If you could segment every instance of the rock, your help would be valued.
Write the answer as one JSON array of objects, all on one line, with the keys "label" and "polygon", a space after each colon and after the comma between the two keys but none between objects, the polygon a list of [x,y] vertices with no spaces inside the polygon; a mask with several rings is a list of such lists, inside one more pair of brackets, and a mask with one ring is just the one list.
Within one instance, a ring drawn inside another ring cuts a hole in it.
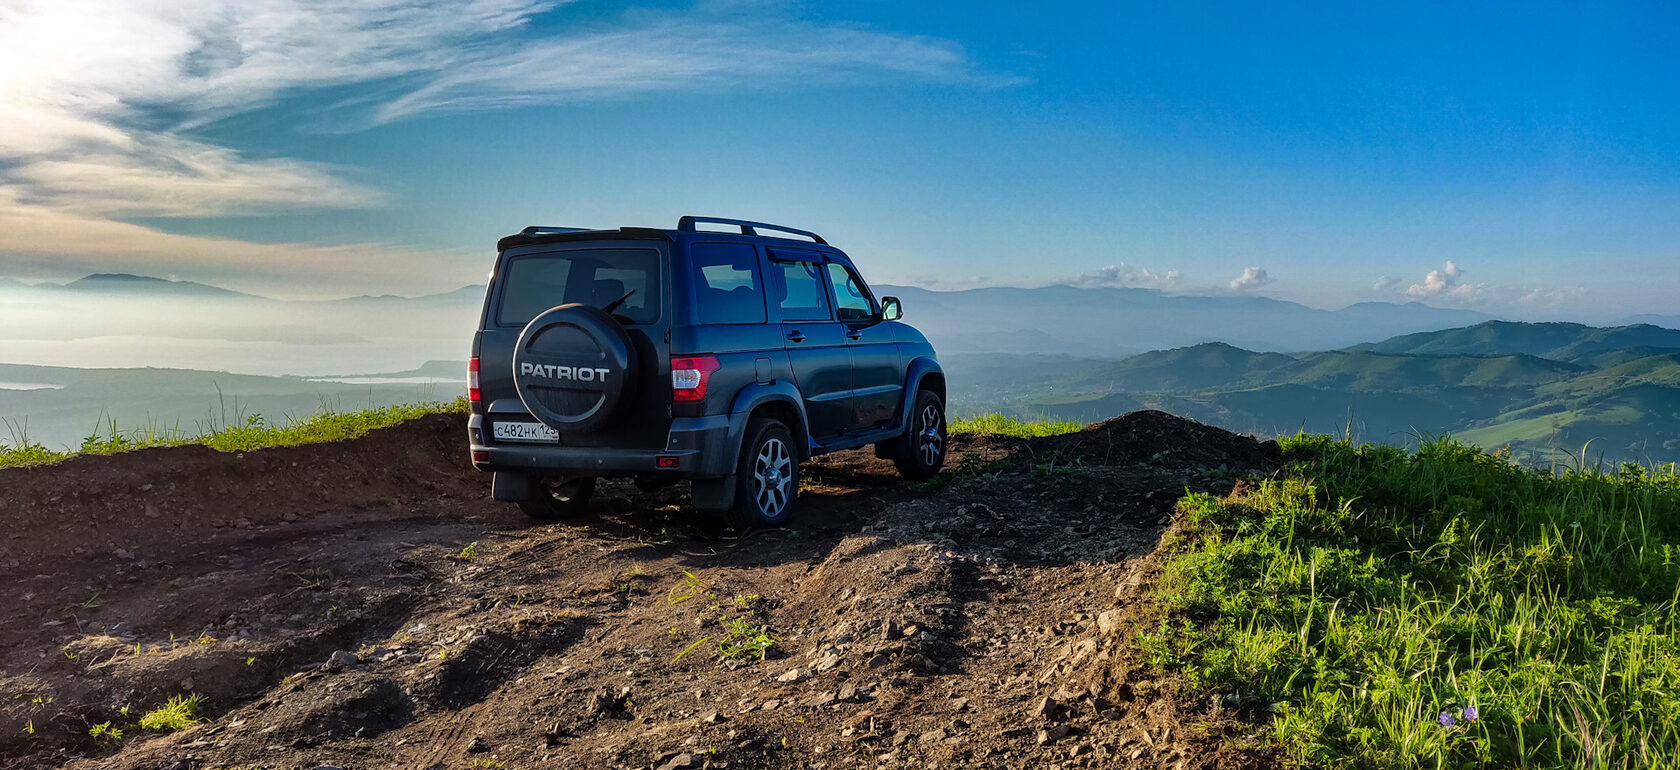
[{"label": "rock", "polygon": [[934,743],[944,740],[948,734],[944,728],[936,728],[920,735],[918,739],[919,743]]},{"label": "rock", "polygon": [[820,708],[835,703],[837,699],[836,693],[832,691],[825,691],[815,696],[807,702],[807,706]]},{"label": "rock", "polygon": [[126,549],[118,548],[113,553],[113,555],[120,559],[131,560],[135,558],[134,553]]},{"label": "rock", "polygon": [[857,688],[852,684],[848,683],[841,686],[837,694],[838,700],[848,702],[854,701],[857,696]]},{"label": "rock", "polygon": [[809,672],[799,668],[795,667],[777,677],[777,682],[790,683],[801,681],[809,676]]},{"label": "rock", "polygon": [[882,636],[884,640],[890,641],[899,638],[903,631],[903,626],[899,620],[895,619],[889,619],[882,624]]},{"label": "rock", "polygon": [[466,747],[466,751],[470,753],[481,753],[489,750],[489,744],[480,736],[475,736],[469,742]]},{"label": "rock", "polygon": [[1061,703],[1051,697],[1047,696],[1040,699],[1036,704],[1030,713],[1035,717],[1047,720],[1052,720],[1058,717],[1061,713],[1063,708]]},{"label": "rock", "polygon": [[760,710],[775,710],[781,706],[781,699],[771,699],[764,702],[760,705]]},{"label": "rock", "polygon": [[673,757],[662,765],[659,766],[659,770],[681,770],[698,767],[700,765],[691,754],[683,753]]},{"label": "rock", "polygon": [[841,658],[837,655],[833,653],[829,653],[818,663],[816,667],[819,672],[825,672],[831,670],[836,667],[841,663]]},{"label": "rock", "polygon": [[1097,616],[1097,625],[1100,632],[1104,634],[1112,634],[1120,631],[1123,614],[1121,610],[1108,610]]},{"label": "rock", "polygon": [[709,724],[718,724],[726,719],[717,710],[711,710],[701,714],[699,718],[702,723]]},{"label": "rock", "polygon": [[1047,744],[1066,736],[1070,731],[1069,725],[1056,725],[1049,728],[1040,730],[1037,735],[1037,744],[1042,745]]},{"label": "rock", "polygon": [[594,715],[618,710],[621,702],[609,688],[603,687],[590,696],[589,712]]},{"label": "rock", "polygon": [[969,704],[969,699],[965,697],[960,697],[951,699],[950,703],[953,710],[959,712],[966,710]]},{"label": "rock", "polygon": [[332,669],[342,669],[354,667],[360,663],[359,659],[355,653],[340,650],[333,652],[328,661],[328,667]]}]

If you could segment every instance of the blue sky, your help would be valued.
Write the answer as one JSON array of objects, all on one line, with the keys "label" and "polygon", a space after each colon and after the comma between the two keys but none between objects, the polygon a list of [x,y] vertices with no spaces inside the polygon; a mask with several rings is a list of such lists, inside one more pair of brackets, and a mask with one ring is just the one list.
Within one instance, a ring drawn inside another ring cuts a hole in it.
[{"label": "blue sky", "polygon": [[1633,313],[1673,313],[1680,286],[1680,12],[1666,4],[1568,6],[1447,4],[1353,9],[1347,5],[716,2],[644,4],[502,0],[463,3],[0,0],[0,99],[13,114],[0,138],[0,275],[55,280],[98,270],[170,275],[285,296],[437,292],[482,279],[496,238],[527,224],[671,226],[685,212],[755,218],[818,230],[853,255],[874,280],[952,289],[991,284],[1141,286],[1190,293],[1252,292],[1330,308],[1361,300],[1422,301],[1528,318],[1613,319]]}]

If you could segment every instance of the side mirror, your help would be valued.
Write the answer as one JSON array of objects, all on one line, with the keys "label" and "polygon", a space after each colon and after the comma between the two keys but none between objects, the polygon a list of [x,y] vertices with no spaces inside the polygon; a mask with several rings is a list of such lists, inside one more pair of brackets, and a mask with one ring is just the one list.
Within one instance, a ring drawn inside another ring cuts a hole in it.
[{"label": "side mirror", "polygon": [[902,318],[902,310],[900,300],[896,297],[887,296],[882,298],[881,303],[881,317],[883,321],[895,321]]}]

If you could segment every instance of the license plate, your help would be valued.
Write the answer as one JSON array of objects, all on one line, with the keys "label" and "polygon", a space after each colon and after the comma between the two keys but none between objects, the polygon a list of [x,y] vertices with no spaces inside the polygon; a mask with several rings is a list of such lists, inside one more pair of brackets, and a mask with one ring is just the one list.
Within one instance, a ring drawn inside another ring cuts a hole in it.
[{"label": "license plate", "polygon": [[559,442],[559,432],[544,424],[536,422],[495,422],[493,426],[493,437],[498,440],[522,442]]}]

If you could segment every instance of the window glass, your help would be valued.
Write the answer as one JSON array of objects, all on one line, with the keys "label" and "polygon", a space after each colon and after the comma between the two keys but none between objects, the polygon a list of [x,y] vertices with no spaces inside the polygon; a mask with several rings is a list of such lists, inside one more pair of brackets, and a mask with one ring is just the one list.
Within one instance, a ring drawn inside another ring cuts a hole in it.
[{"label": "window glass", "polygon": [[778,262],[772,262],[777,281],[778,298],[784,321],[832,320],[828,292],[822,280],[822,264],[812,262]]},{"label": "window glass", "polygon": [[578,303],[602,307],[629,295],[613,312],[638,324],[652,323],[659,318],[662,277],[660,252],[649,249],[586,249],[528,255],[512,258],[506,262],[498,279],[502,286],[497,321],[501,326],[523,326],[543,311],[562,304]]},{"label": "window glass", "polygon": [[747,244],[716,244],[696,243],[690,247],[690,259],[694,274],[700,322],[704,324],[727,324],[764,323],[767,319],[756,248]]},{"label": "window glass", "polygon": [[827,265],[830,281],[834,294],[836,314],[841,321],[865,320],[870,319],[874,314],[873,304],[866,292],[860,279],[848,268],[841,264],[832,262]]}]

